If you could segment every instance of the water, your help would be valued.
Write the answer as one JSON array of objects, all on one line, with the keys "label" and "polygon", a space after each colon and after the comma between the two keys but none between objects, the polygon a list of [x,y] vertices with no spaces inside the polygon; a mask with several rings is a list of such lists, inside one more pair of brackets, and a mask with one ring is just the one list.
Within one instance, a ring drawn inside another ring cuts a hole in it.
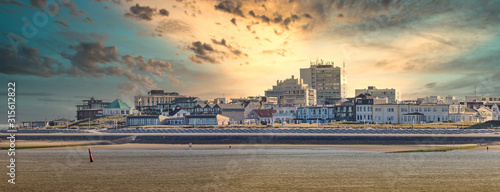
[{"label": "water", "polygon": [[[175,149],[144,150],[130,149],[114,149],[92,150],[95,162],[89,163],[87,148],[62,150],[19,150],[16,158],[16,185],[8,184],[6,173],[1,174],[0,188],[4,191],[368,191],[494,191],[500,189],[500,152],[478,152],[466,151],[398,154],[394,153],[372,152],[339,150],[334,148],[264,148],[242,149],[199,149],[195,150]],[[3,150],[0,157],[2,165],[6,165],[7,153]],[[0,169],[4,172],[9,171],[5,167]]]}]

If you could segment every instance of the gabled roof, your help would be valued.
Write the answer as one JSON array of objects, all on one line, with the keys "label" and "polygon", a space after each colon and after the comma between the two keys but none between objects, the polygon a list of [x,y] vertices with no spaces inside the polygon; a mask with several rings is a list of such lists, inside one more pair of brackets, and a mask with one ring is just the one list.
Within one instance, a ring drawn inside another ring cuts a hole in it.
[{"label": "gabled roof", "polygon": [[253,110],[259,117],[260,118],[273,117],[273,113],[274,113],[277,111],[273,109],[255,109]]},{"label": "gabled roof", "polygon": [[121,109],[131,109],[131,107],[127,105],[127,104],[118,99],[117,99],[111,103],[104,108],[111,109],[109,108],[118,109],[116,108]]}]

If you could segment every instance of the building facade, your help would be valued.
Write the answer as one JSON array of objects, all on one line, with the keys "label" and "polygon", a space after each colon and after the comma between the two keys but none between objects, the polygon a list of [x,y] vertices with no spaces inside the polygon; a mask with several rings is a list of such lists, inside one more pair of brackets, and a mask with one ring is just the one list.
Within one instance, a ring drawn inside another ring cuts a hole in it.
[{"label": "building facade", "polygon": [[202,114],[200,115],[187,115],[186,117],[186,121],[188,125],[225,125],[229,123],[230,121],[231,120],[227,117],[217,114]]},{"label": "building facade", "polygon": [[346,98],[347,78],[347,72],[345,67],[345,63],[342,67],[335,67],[333,62],[325,62],[321,61],[311,62],[309,68],[300,68],[300,78],[303,79],[304,83],[310,86],[311,88],[316,89],[317,101],[317,105],[332,104],[326,101],[330,99],[342,98]]},{"label": "building facade", "polygon": [[449,121],[449,105],[443,104],[425,104],[417,105],[409,104],[411,105],[401,104],[377,104],[373,106],[373,122],[381,124],[389,123],[390,124],[416,124]]},{"label": "building facade", "polygon": [[291,123],[292,121],[296,119],[296,115],[297,109],[296,107],[278,107],[275,113],[273,113],[273,121],[276,122],[287,122]]},{"label": "building facade", "polygon": [[385,88],[387,89],[378,89],[374,86],[368,86],[368,88],[366,89],[356,89],[355,91],[355,95],[359,95],[364,93],[369,94],[376,98],[387,98],[389,104],[390,103],[397,104],[400,100],[401,102],[400,94],[397,90],[392,88],[391,89]]},{"label": "building facade", "polygon": [[152,90],[148,92],[148,95],[142,95],[134,96],[134,104],[135,108],[142,112],[143,111],[153,110],[153,109],[157,108],[157,105],[163,103],[169,103],[173,101],[175,99],[179,97],[183,97],[176,92],[165,92],[162,90]]},{"label": "building facade", "polygon": [[277,85],[273,86],[273,88],[266,91],[265,92],[266,97],[278,97],[278,106],[307,106],[316,105],[316,90],[310,87],[306,84],[304,84],[302,79],[296,79],[292,74],[292,77],[283,81],[279,80],[277,81]]},{"label": "building facade", "polygon": [[76,105],[77,111],[77,120],[86,119],[91,117],[98,116],[102,115],[102,109],[111,103],[109,102],[103,102],[103,100],[97,100],[93,98],[95,97],[92,97],[88,100],[82,100],[83,104],[79,105]]},{"label": "building facade", "polygon": [[336,110],[335,112],[336,107],[332,106],[312,106],[310,107],[301,107],[297,108],[296,116],[296,120],[300,123],[315,123],[319,122],[322,123],[326,123],[336,121],[335,119],[336,115]]},{"label": "building facade", "polygon": [[127,126],[132,126],[151,125],[160,125],[165,124],[165,121],[164,121],[167,117],[161,115],[157,116],[151,115],[144,115],[142,116],[127,116],[126,118],[126,122]]}]

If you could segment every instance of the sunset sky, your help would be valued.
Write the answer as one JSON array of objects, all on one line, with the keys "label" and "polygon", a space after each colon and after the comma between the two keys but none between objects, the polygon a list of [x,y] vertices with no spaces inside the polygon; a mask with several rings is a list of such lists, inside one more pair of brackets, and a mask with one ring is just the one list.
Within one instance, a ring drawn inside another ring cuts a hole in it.
[{"label": "sunset sky", "polygon": [[[395,88],[401,91],[403,99],[414,99],[428,95],[457,96],[474,95],[475,86],[479,95],[500,95],[500,1],[364,1],[286,0],[217,1],[155,0],[147,1],[129,0],[61,1],[49,0],[1,0],[0,77],[5,87],[1,95],[6,95],[7,81],[16,81],[18,121],[52,119],[62,117],[74,119],[76,114],[75,105],[92,96],[109,101],[118,98],[132,106],[134,95],[143,94],[152,89],[161,89],[204,99],[261,95],[279,80],[284,80],[292,75],[299,76],[299,69],[308,67],[311,61],[321,60],[332,61],[339,67],[345,62],[348,72],[348,96],[354,96],[354,90],[372,85],[381,88]],[[6,109],[6,102],[0,102],[0,108]]]}]

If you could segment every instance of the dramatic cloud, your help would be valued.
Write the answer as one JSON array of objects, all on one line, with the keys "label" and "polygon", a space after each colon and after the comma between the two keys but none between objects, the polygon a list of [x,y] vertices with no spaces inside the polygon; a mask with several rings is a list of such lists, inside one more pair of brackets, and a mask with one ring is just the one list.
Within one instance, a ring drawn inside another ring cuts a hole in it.
[{"label": "dramatic cloud", "polygon": [[214,55],[218,53],[210,44],[202,43],[200,41],[196,41],[191,44],[193,45],[187,46],[187,48],[195,53],[188,58],[193,62],[198,64],[202,64],[206,62],[213,64],[220,64],[220,60],[219,62]]},{"label": "dramatic cloud", "polygon": [[168,71],[172,71],[172,67],[170,63],[162,60],[159,60],[149,59],[146,63],[143,56],[141,55],[137,57],[135,57],[131,55],[123,55],[121,63],[123,64],[130,68],[136,68],[143,72],[153,72],[151,73],[158,76],[162,76],[164,72]]},{"label": "dramatic cloud", "polygon": [[59,75],[63,73],[64,69],[58,61],[53,59],[49,57],[40,56],[38,49],[24,45],[19,46],[17,52],[6,46],[8,45],[0,46],[0,60],[3,62],[0,66],[0,73],[11,75],[31,75],[45,77],[49,77]]},{"label": "dramatic cloud", "polygon": [[241,2],[239,1],[225,0],[216,5],[214,9],[218,10],[230,13],[238,16],[245,17],[241,9]]},{"label": "dramatic cloud", "polygon": [[55,21],[54,22],[69,28],[71,27],[64,21],[57,20]]},{"label": "dramatic cloud", "polygon": [[241,50],[237,49],[232,46],[227,44],[225,39],[221,39],[221,41],[217,41],[216,39],[211,39],[213,43],[217,45],[221,45],[225,47],[231,51],[234,55],[238,57],[244,55],[244,56],[248,56],[248,55],[243,53]]},{"label": "dramatic cloud", "polygon": [[148,6],[140,6],[139,4],[135,4],[137,5],[130,7],[130,11],[129,13],[125,13],[125,16],[128,17],[145,20],[149,20],[148,21],[152,20],[152,18],[156,10],[157,9],[152,8]]},{"label": "dramatic cloud", "polygon": [[63,65],[58,61],[54,59],[40,55],[38,49],[29,46],[21,45],[17,53],[13,50],[4,45],[0,49],[0,59],[4,62],[0,67],[0,73],[11,75],[31,75],[45,77],[59,76],[60,75],[98,78],[106,76],[111,76],[124,77],[131,82],[141,85],[147,88],[155,88],[153,80],[143,75],[135,74],[138,72],[155,76],[163,76],[167,72],[172,72],[172,65],[167,61],[151,59],[147,60],[142,55],[135,57],[131,55],[127,55],[121,56],[117,51],[117,46],[105,46],[103,42],[96,42],[94,43],[81,43],[69,47],[69,49],[75,51],[75,53],[62,52],[60,55],[69,60],[71,65],[67,66]]}]

